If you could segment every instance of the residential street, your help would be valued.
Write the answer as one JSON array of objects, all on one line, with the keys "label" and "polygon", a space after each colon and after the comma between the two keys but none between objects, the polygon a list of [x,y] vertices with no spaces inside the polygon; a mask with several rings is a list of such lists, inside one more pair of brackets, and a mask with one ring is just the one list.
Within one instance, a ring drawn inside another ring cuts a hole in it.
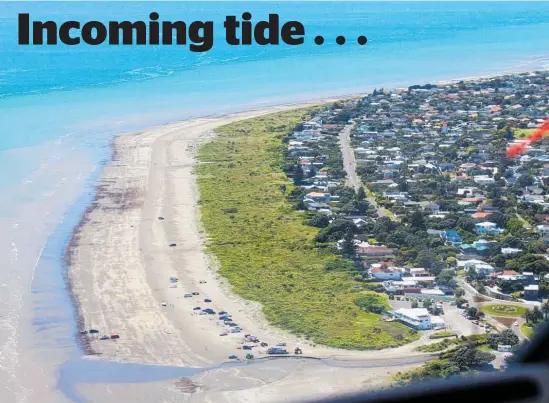
[{"label": "residential street", "polygon": [[[343,162],[346,173],[346,185],[358,190],[361,185],[360,180],[356,172],[356,161],[354,151],[350,142],[350,134],[356,123],[346,125],[339,135],[340,144],[343,157]],[[370,196],[367,200],[369,204],[376,207],[378,217],[388,216],[391,219],[391,213],[383,207],[378,207],[375,198]]]},{"label": "residential street", "polygon": [[[350,143],[350,134],[355,125],[354,123],[352,124],[346,125],[344,129],[340,132],[339,136],[344,165],[345,170],[347,174],[346,180],[347,186],[351,187],[355,189],[355,191],[359,189],[360,183],[359,179],[356,173],[356,161],[354,153]],[[373,202],[369,200],[370,204]],[[375,206],[375,199],[374,204]]]}]

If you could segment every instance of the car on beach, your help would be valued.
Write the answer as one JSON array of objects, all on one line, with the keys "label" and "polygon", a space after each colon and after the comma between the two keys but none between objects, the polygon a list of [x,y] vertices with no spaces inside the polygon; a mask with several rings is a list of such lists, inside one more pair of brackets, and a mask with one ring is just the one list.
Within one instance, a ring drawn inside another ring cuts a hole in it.
[{"label": "car on beach", "polygon": [[240,333],[241,331],[241,329],[239,327],[235,327],[231,329],[231,333]]},{"label": "car on beach", "polygon": [[197,311],[195,310],[201,310],[201,307],[197,306],[194,306],[196,307],[193,307],[193,310]]},{"label": "car on beach", "polygon": [[207,299],[204,299],[204,303],[205,302],[209,303],[213,301],[209,298],[205,298]]},{"label": "car on beach", "polygon": [[208,313],[203,310],[199,312],[199,315],[207,315]]},{"label": "car on beach", "polygon": [[212,309],[210,308],[207,308],[202,311],[205,312],[208,314],[213,314],[217,313]]},{"label": "car on beach", "polygon": [[161,305],[165,307],[166,305],[167,307],[167,303],[164,301],[162,301]]},{"label": "car on beach", "polygon": [[229,355],[229,357],[227,358],[232,359],[237,359],[239,358],[235,355]]},{"label": "car on beach", "polygon": [[192,291],[192,295],[199,295],[199,292],[195,292],[197,291],[193,292]]},{"label": "car on beach", "polygon": [[253,346],[247,345],[243,345],[242,348],[244,350],[252,350]]},{"label": "car on beach", "polygon": [[227,336],[229,333],[226,331],[222,331],[224,332],[219,333],[219,336]]},{"label": "car on beach", "polygon": [[206,280],[200,280],[199,283],[201,284],[205,284],[206,282]]},{"label": "car on beach", "polygon": [[185,292],[184,297],[187,298],[193,297],[193,294],[191,293],[186,293]]},{"label": "car on beach", "polygon": [[282,347],[286,346],[286,343],[284,342],[279,342],[281,343],[277,343],[276,346],[278,347]]},{"label": "car on beach", "polygon": [[228,312],[224,311],[220,311],[219,313],[220,317],[222,315],[229,315]]}]

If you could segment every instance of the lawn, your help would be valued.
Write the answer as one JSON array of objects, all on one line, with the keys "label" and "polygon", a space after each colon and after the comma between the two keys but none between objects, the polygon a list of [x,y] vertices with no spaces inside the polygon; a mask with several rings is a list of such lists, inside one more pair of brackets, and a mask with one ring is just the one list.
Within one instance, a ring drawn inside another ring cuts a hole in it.
[{"label": "lawn", "polygon": [[515,128],[514,133],[515,138],[520,139],[527,137],[528,135],[532,133],[535,129],[516,129]]},{"label": "lawn", "polygon": [[534,333],[534,330],[529,326],[525,323],[520,324],[520,328],[523,334],[530,340]]},{"label": "lawn", "polygon": [[492,304],[486,305],[481,307],[481,311],[487,314],[495,316],[500,316],[519,317],[525,314],[527,310],[526,308],[517,305],[505,304]]},{"label": "lawn", "polygon": [[[361,290],[352,287],[358,284],[347,272],[325,270],[325,264],[335,257],[330,251],[315,249],[314,238],[319,229],[304,225],[304,214],[294,210],[286,195],[294,188],[281,169],[284,159],[282,137],[307,116],[308,109],[274,114],[221,127],[212,141],[201,146],[196,171],[200,194],[201,219],[205,231],[208,252],[216,258],[221,275],[227,278],[234,291],[243,297],[261,303],[267,319],[273,324],[318,343],[336,347],[354,349],[377,349],[401,345],[419,338],[418,333],[400,324],[385,322],[378,315],[364,311],[354,303]],[[388,298],[380,293],[380,298]]]}]

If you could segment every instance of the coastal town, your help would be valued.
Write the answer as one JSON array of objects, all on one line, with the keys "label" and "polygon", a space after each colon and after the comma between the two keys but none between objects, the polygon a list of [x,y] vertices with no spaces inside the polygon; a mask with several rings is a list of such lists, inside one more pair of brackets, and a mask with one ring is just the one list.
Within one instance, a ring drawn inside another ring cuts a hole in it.
[{"label": "coastal town", "polygon": [[[506,149],[520,143],[549,117],[549,71],[439,84],[426,84],[388,90],[378,89],[363,97],[311,104],[302,109],[285,107],[276,113],[249,113],[228,123],[218,117],[196,128],[186,125],[119,138],[116,162],[106,170],[98,199],[74,237],[67,257],[79,310],[79,338],[86,354],[117,360],[205,367],[216,362],[260,362],[266,357],[292,356],[306,366],[307,359],[348,360],[368,363],[376,387],[398,386],[418,381],[494,369],[504,372],[549,315],[549,143],[542,141],[527,147],[525,154],[509,159]],[[143,166],[154,166],[152,172],[132,171],[121,177],[139,145],[154,143],[140,156]],[[117,228],[125,228],[117,238],[131,246],[124,254],[103,235]],[[152,284],[149,295],[119,279],[132,279],[133,284]],[[87,272],[94,276],[101,300],[84,279]],[[168,141],[155,141],[186,128],[187,137],[175,136]],[[197,192],[179,179],[196,177]],[[176,164],[160,157],[168,153],[180,156]],[[365,377],[366,372],[338,373],[345,377]],[[117,260],[88,259],[117,254]],[[210,139],[197,148],[196,136]],[[127,181],[142,187],[125,189]],[[173,173],[164,183],[164,169]],[[375,375],[380,368],[387,372],[382,378]],[[147,271],[155,273],[150,279],[143,276]]]},{"label": "coastal town", "polygon": [[514,350],[522,340],[529,340],[538,325],[549,315],[549,143],[544,141],[528,147],[526,153],[513,159],[507,157],[505,149],[520,142],[549,117],[549,72],[530,73],[440,85],[417,85],[402,89],[378,90],[360,99],[338,103],[298,126],[287,139],[286,170],[297,189],[290,198],[298,209],[306,211],[311,225],[320,229],[315,241],[320,245],[333,244],[334,253],[344,257],[358,288],[370,290],[388,296],[388,309],[373,299],[361,307],[419,331],[429,331],[435,337],[485,335],[485,339],[504,333],[506,343],[491,343],[500,352]]}]

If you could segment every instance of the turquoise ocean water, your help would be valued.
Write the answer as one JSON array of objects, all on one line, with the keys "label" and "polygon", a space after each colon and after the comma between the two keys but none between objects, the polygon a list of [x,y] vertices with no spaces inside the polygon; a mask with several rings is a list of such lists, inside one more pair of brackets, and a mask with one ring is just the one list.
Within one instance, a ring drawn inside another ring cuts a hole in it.
[{"label": "turquoise ocean water", "polygon": [[[235,2],[151,3],[84,3],[0,3],[0,248],[2,268],[0,274],[0,382],[24,395],[27,386],[12,374],[28,370],[25,365],[43,360],[53,369],[74,353],[72,311],[64,288],[62,257],[67,238],[93,195],[93,184],[110,155],[109,142],[116,133],[198,116],[224,113],[275,104],[301,101],[328,96],[359,93],[371,89],[549,67],[549,2],[512,2],[358,2],[239,3]],[[34,20],[101,20],[146,20],[151,11],[159,12],[161,20],[214,20],[214,47],[206,53],[193,53],[185,46],[18,46],[17,41],[17,13],[30,13]],[[300,46],[230,46],[225,43],[222,22],[226,15],[240,15],[246,11],[252,12],[253,20],[266,19],[269,13],[279,13],[281,21],[298,20],[305,25],[305,44]],[[369,37],[367,46],[358,46],[355,41],[360,34]],[[313,38],[320,34],[327,40],[323,46],[314,45]],[[334,42],[337,35],[346,35],[347,43],[341,47]]]}]

